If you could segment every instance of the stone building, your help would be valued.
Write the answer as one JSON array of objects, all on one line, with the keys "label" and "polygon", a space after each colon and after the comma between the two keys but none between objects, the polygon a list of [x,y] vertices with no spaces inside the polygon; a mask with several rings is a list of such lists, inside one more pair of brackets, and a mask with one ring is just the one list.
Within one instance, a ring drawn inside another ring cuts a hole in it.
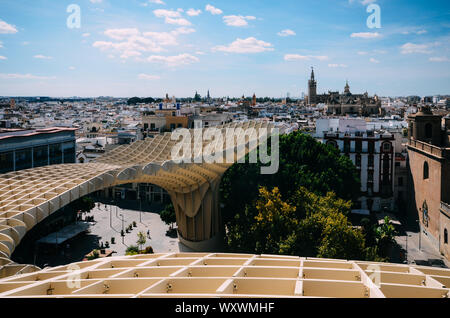
[{"label": "stone building", "polygon": [[418,113],[408,117],[409,127],[408,151],[410,174],[410,186],[409,193],[412,212],[418,217],[421,230],[429,240],[446,258],[450,260],[450,249],[448,241],[448,232],[450,225],[450,118],[434,115],[429,107],[422,107]]},{"label": "stone building", "polygon": [[375,131],[369,128],[366,121],[362,119],[354,119],[329,118],[316,120],[316,132],[315,137],[323,143],[330,145],[338,149],[344,155],[350,158],[355,165],[361,182],[361,196],[356,204],[356,209],[375,212],[379,212],[385,209],[394,210],[394,200],[395,160],[396,154],[393,134],[383,130]]},{"label": "stone building", "polygon": [[338,115],[355,114],[361,116],[377,115],[381,113],[381,101],[377,95],[370,97],[367,92],[363,94],[352,94],[348,82],[346,84],[343,95],[342,93],[329,91],[327,94],[317,94],[317,82],[315,78],[314,70],[312,70],[311,77],[308,83],[308,105],[316,105],[322,103],[327,105],[327,114],[332,115]]}]

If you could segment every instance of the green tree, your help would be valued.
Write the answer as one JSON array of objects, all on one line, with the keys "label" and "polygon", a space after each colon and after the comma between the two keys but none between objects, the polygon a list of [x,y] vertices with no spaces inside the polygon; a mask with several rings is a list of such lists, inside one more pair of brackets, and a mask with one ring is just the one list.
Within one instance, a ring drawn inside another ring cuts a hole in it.
[{"label": "green tree", "polygon": [[137,244],[139,248],[139,250],[142,250],[143,245],[147,244],[146,243],[146,236],[143,232],[139,232],[137,235],[138,237]]},{"label": "green tree", "polygon": [[173,204],[169,204],[161,211],[160,216],[161,220],[166,224],[170,226],[170,229],[173,229],[173,223],[177,222],[176,221],[176,215],[175,210]]},{"label": "green tree", "polygon": [[388,248],[395,242],[394,236],[395,238],[396,232],[395,228],[391,223],[391,219],[387,216],[386,216],[383,223],[375,228],[375,236],[378,248],[383,255],[386,256]]},{"label": "green tree", "polygon": [[126,255],[135,255],[139,254],[140,250],[139,252],[139,247],[135,245],[133,245],[129,246],[126,250]]},{"label": "green tree", "polygon": [[[223,207],[222,214],[225,224],[233,223],[238,212],[245,211],[247,205],[251,205],[257,198],[259,194],[259,187],[263,186],[271,189],[277,186],[283,198],[289,198],[301,187],[305,187],[310,191],[319,195],[325,195],[329,192],[334,192],[337,196],[346,200],[356,200],[360,192],[360,184],[356,169],[351,160],[345,156],[341,156],[338,150],[333,147],[321,143],[310,136],[297,131],[288,135],[281,135],[279,146],[280,152],[278,173],[271,175],[264,175],[260,173],[261,164],[234,164],[223,176],[220,190]],[[270,140],[267,146],[270,152]]]},{"label": "green tree", "polygon": [[79,211],[88,213],[89,212],[93,209],[95,208],[95,204],[94,200],[90,197],[83,197],[73,202],[72,205],[75,211]]},{"label": "green tree", "polygon": [[378,260],[376,250],[366,248],[364,235],[361,229],[353,227],[346,216],[350,213],[351,202],[340,199],[335,194],[331,192],[324,196],[320,196],[302,187],[287,201],[283,201],[278,188],[269,191],[265,188],[260,188],[259,197],[256,201],[253,209],[248,205],[243,215],[238,214],[236,217],[245,219],[245,222],[236,222],[229,230],[227,236],[229,248],[234,251],[254,253],[297,255],[312,257],[370,260]]}]

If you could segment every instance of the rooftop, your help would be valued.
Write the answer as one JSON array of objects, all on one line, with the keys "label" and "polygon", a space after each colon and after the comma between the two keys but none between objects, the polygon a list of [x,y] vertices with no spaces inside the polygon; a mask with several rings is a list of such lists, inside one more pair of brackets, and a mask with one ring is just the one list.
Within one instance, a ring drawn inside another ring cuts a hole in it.
[{"label": "rooftop", "polygon": [[52,134],[61,132],[66,131],[75,131],[79,128],[54,127],[50,128],[40,129],[32,129],[28,130],[22,129],[0,129],[0,140],[2,140],[10,138],[20,138],[33,136],[43,134]]},{"label": "rooftop", "polygon": [[0,297],[53,298],[57,297],[80,298],[111,298],[115,297],[128,298],[148,298],[161,297],[180,298],[195,297],[199,298],[210,297],[230,298],[239,297],[257,298],[264,297],[276,298],[325,297],[350,298],[448,298],[450,294],[450,270],[437,268],[382,263],[308,258],[288,256],[208,253],[171,253],[102,258],[91,261],[71,264],[15,276],[0,280]]}]

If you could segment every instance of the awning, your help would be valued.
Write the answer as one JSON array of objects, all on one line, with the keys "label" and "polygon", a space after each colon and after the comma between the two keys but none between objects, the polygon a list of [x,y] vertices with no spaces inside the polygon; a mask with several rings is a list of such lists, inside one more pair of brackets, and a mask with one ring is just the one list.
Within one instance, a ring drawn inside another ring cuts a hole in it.
[{"label": "awning", "polygon": [[59,245],[83,232],[87,231],[89,228],[89,223],[85,222],[78,222],[76,223],[68,226],[57,232],[51,234],[37,241],[37,243],[50,244],[55,244]]}]

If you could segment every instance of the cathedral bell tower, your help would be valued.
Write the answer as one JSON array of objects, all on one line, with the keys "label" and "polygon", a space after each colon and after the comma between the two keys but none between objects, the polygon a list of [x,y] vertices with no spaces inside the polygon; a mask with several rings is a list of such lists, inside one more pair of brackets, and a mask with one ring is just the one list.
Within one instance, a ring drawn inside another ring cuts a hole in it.
[{"label": "cathedral bell tower", "polygon": [[310,105],[314,104],[316,103],[317,89],[317,83],[315,79],[313,66],[312,68],[311,77],[309,81],[308,82],[308,100]]}]

